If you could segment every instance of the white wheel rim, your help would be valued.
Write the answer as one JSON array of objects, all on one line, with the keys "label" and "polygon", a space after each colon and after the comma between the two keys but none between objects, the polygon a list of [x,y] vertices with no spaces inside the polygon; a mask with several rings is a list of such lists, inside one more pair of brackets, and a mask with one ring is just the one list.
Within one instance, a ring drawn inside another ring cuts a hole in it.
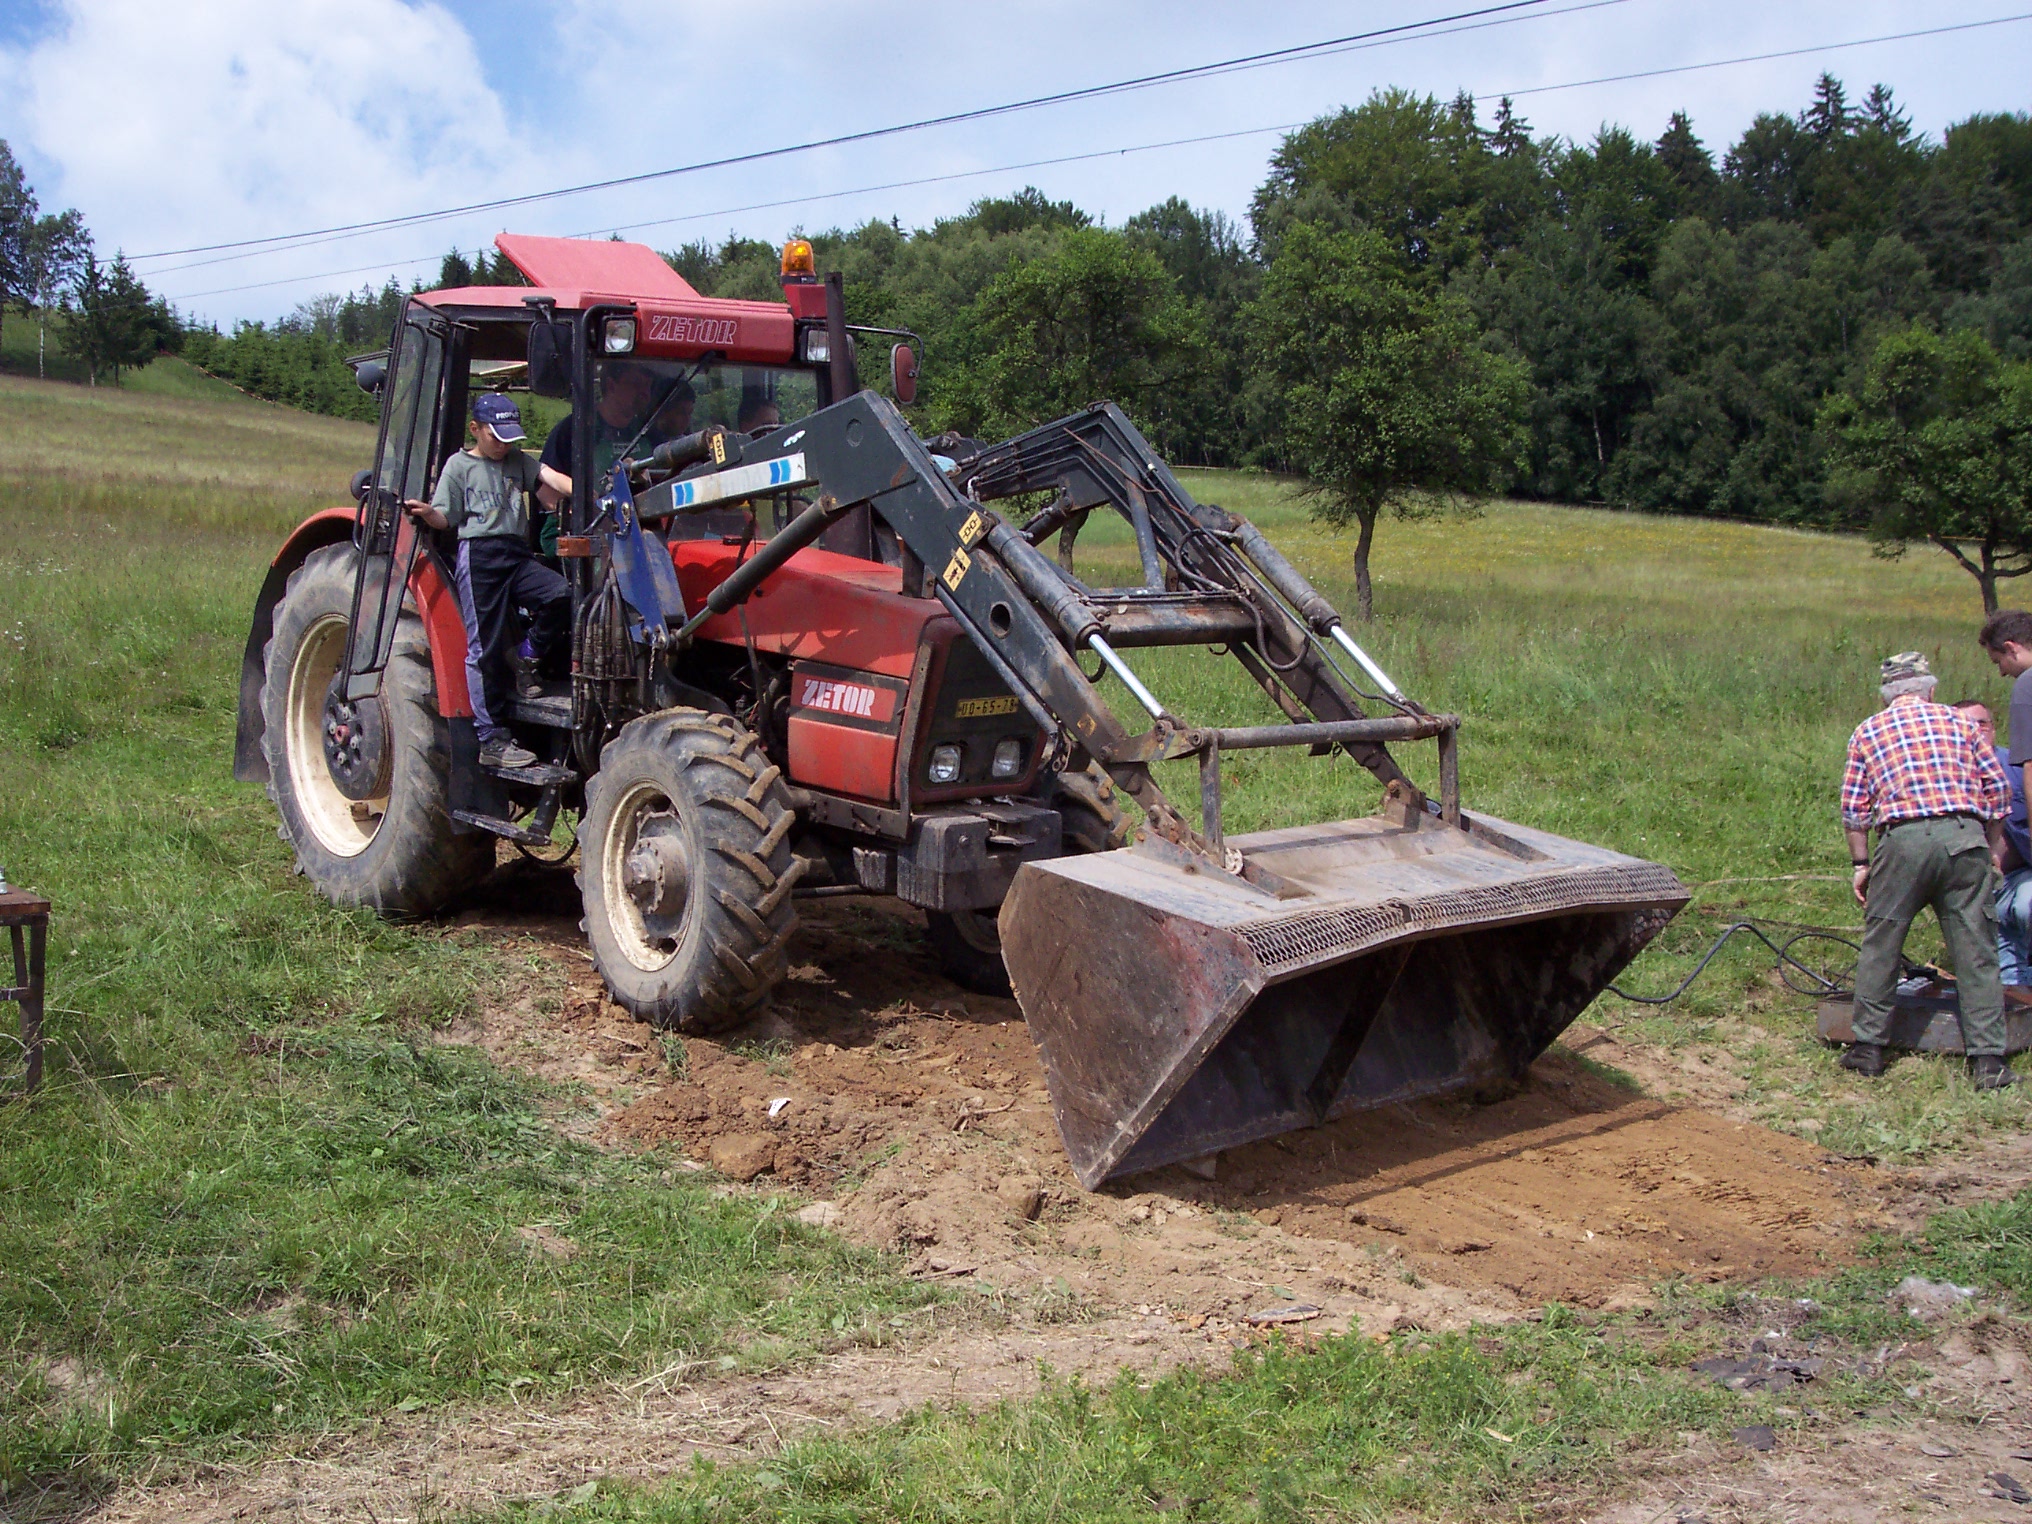
[{"label": "white wheel rim", "polygon": [[323,748],[323,718],[326,695],[344,657],[348,620],[333,612],[317,619],[299,642],[289,675],[285,721],[285,750],[292,793],[302,820],[320,847],[336,856],[352,858],[364,851],[377,833],[388,809],[388,792],[361,802],[346,797],[331,777]]},{"label": "white wheel rim", "polygon": [[[630,965],[644,973],[656,973],[670,966],[676,960],[692,896],[674,921],[659,917],[653,924],[626,888],[626,865],[647,820],[676,814],[670,798],[654,784],[643,782],[627,788],[611,813],[600,851],[602,903],[620,953]],[[582,838],[579,844],[584,853],[586,845]]]}]

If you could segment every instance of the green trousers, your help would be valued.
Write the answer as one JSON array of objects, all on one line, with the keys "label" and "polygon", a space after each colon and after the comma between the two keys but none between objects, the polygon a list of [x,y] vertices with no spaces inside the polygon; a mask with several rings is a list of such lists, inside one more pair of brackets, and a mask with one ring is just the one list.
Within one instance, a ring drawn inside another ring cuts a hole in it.
[{"label": "green trousers", "polygon": [[1853,1034],[1858,1042],[1883,1043],[1888,1028],[1905,936],[1922,907],[1933,907],[1957,981],[1964,1049],[1969,1056],[2004,1055],[2006,1034],[1996,943],[1995,878],[1984,825],[1969,816],[1942,816],[1897,823],[1880,835],[1866,891],[1865,926],[1857,968],[1853,1015]]}]

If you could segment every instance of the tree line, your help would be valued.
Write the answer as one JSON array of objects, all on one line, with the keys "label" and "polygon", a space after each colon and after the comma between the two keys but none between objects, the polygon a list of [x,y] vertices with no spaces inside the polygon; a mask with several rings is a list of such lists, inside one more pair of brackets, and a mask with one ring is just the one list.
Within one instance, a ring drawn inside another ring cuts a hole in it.
[{"label": "tree line", "polygon": [[[1718,154],[1676,113],[1654,141],[1609,125],[1584,142],[1535,133],[1506,100],[1486,122],[1473,103],[1387,89],[1285,136],[1241,223],[1173,197],[1114,226],[1032,188],[914,230],[881,219],[814,235],[820,267],[844,272],[850,320],[918,333],[925,355],[917,418],[925,430],[998,437],[1107,396],[1121,403],[1174,461],[1304,472],[1326,517],[1355,527],[1359,584],[1379,516],[1498,491],[1557,501],[1871,530],[1887,549],[1928,538],[1959,555],[1994,601],[1997,580],[2032,567],[2032,520],[2018,402],[2032,355],[2032,122],[2023,114],[1969,116],[1934,141],[1917,133],[1884,85],[1852,103],[1840,80],[1824,75],[1798,111],[1764,113]],[[378,290],[316,298],[278,322],[183,333],[185,354],[248,391],[319,411],[371,417],[343,358],[383,343],[406,292],[392,280]],[[706,295],[776,299],[778,245],[732,236],[673,249],[668,262]],[[500,255],[449,253],[437,285],[520,281]],[[1983,442],[1986,478],[1956,463],[1947,438]]]}]

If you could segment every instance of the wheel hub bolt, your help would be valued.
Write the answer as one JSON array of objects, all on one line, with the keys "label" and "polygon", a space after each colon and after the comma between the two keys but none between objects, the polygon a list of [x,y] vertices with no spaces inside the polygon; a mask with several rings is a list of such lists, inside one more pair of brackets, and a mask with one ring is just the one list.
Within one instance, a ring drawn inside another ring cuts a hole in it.
[{"label": "wheel hub bolt", "polygon": [[623,864],[623,887],[644,913],[662,916],[674,915],[682,908],[687,890],[687,878],[680,855],[669,845],[651,838],[636,842]]}]

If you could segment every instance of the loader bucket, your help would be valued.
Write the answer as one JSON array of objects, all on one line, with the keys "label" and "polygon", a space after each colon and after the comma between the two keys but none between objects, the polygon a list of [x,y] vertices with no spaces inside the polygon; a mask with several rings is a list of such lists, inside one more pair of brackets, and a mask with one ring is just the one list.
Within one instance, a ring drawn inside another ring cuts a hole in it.
[{"label": "loader bucket", "polygon": [[1251,864],[1282,882],[1275,895],[1156,844],[1023,865],[999,917],[1004,959],[1045,1068],[1058,1126],[1078,1178],[1089,1190],[1112,1178],[1199,1157],[1370,1107],[1513,1082],[1689,899],[1686,889],[1666,867],[1479,816],[1457,829],[1430,815],[1390,815],[1227,838]]}]

